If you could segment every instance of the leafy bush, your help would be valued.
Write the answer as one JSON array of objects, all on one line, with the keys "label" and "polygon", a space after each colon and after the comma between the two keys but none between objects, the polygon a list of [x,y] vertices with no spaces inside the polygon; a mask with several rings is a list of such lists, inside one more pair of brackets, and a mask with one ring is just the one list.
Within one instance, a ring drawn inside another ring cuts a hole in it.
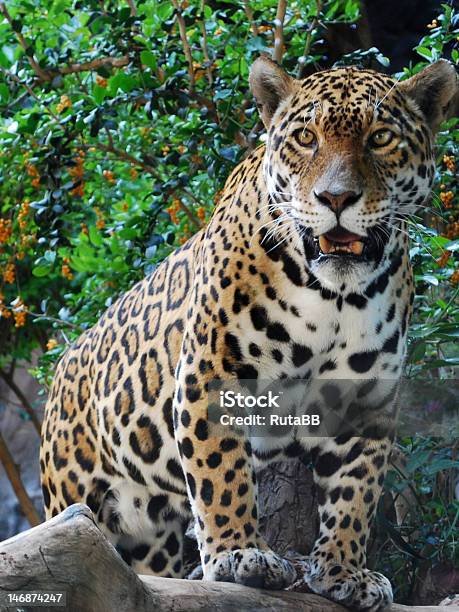
[{"label": "leafy bush", "polygon": [[[204,224],[209,217],[229,171],[259,142],[260,130],[256,109],[246,83],[250,64],[262,51],[271,52],[280,21],[284,20],[283,39],[276,53],[290,73],[300,74],[326,61],[325,29],[333,22],[353,23],[360,17],[358,0],[300,0],[289,2],[284,19],[284,3],[271,0],[226,2],[164,0],[157,2],[113,0],[103,3],[93,0],[13,0],[0,8],[4,18],[0,26],[0,336],[3,340],[0,371],[19,361],[29,363],[34,349],[43,354],[35,375],[46,384],[62,351],[122,293]],[[459,329],[459,215],[456,161],[459,145],[459,124],[455,118],[443,126],[438,141],[436,185],[432,200],[409,225],[417,287],[414,322],[411,328],[407,374],[433,378],[451,376],[459,361],[456,348]],[[445,472],[423,470],[448,457],[449,483],[458,464],[450,449],[432,440],[405,438],[399,444],[407,456],[427,458],[404,474],[392,472],[387,487],[398,496],[413,488],[417,503],[406,517],[411,526],[402,525],[401,532],[414,550],[424,550],[431,538],[440,543],[431,554],[432,562],[451,561],[458,552],[454,545],[458,511],[452,492],[439,494],[438,480]],[[446,3],[416,48],[421,60],[396,76],[404,79],[441,56],[459,64],[459,14]],[[418,571],[412,557],[384,540],[377,563],[394,574],[399,598],[409,600],[405,571],[415,579]],[[375,48],[344,55],[339,63],[372,62],[387,67],[389,61]]]}]

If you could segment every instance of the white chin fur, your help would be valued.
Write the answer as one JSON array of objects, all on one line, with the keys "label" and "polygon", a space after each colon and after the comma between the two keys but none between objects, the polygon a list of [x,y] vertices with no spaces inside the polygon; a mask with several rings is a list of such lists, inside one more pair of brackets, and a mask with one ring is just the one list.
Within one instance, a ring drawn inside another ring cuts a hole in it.
[{"label": "white chin fur", "polygon": [[369,276],[374,272],[374,268],[371,262],[363,261],[349,262],[337,259],[331,258],[327,260],[318,259],[310,263],[310,268],[312,272],[323,286],[331,290],[338,290],[344,282],[347,289],[356,290],[363,285],[368,284]]}]

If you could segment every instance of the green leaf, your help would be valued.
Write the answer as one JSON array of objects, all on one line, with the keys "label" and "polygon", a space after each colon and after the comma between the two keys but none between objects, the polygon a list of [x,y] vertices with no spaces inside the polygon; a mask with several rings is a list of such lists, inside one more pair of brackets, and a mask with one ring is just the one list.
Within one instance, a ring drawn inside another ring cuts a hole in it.
[{"label": "green leaf", "polygon": [[459,358],[446,358],[442,359],[437,359],[430,361],[426,363],[425,369],[433,369],[443,367],[455,367],[459,366]]},{"label": "green leaf", "polygon": [[459,240],[455,240],[453,241],[448,243],[444,245],[445,250],[451,251],[455,251],[459,250]]},{"label": "green leaf", "polygon": [[435,276],[431,274],[426,273],[417,276],[418,280],[421,280],[429,284],[434,286],[438,286],[439,284],[439,279]]},{"label": "green leaf", "polygon": [[95,84],[93,88],[93,97],[97,105],[100,105],[103,101],[107,95],[107,89],[97,84]]},{"label": "green leaf", "polygon": [[148,50],[145,50],[141,52],[140,57],[142,63],[153,70],[156,71],[157,67],[157,62],[156,57],[152,52]]},{"label": "green leaf", "polygon": [[433,475],[439,472],[444,470],[458,468],[459,466],[459,461],[448,459],[440,459],[434,461],[428,466],[424,470],[426,475]]},{"label": "green leaf", "polygon": [[416,50],[418,54],[428,60],[432,60],[433,54],[431,50],[426,47],[420,46],[421,47],[416,47]]},{"label": "green leaf", "polygon": [[89,234],[90,240],[94,246],[98,247],[102,246],[103,242],[103,240],[101,234],[97,228],[95,228],[97,227],[93,225],[89,227]]},{"label": "green leaf", "polygon": [[8,86],[4,83],[0,83],[0,96],[1,100],[3,103],[7,103],[9,99],[9,90]]},{"label": "green leaf", "polygon": [[426,463],[431,455],[431,451],[418,451],[411,455],[411,456],[408,460],[406,466],[406,470],[408,474],[412,474],[416,470],[418,469]]},{"label": "green leaf", "polygon": [[168,2],[163,2],[158,6],[156,8],[158,17],[163,21],[167,20],[172,14],[174,10],[172,3]]},{"label": "green leaf", "polygon": [[112,95],[115,95],[119,89],[126,93],[130,92],[136,87],[137,83],[136,79],[133,77],[120,71],[115,75],[109,79],[108,89]]},{"label": "green leaf", "polygon": [[416,344],[410,355],[410,361],[414,362],[418,362],[424,358],[427,346],[426,342],[422,341]]},{"label": "green leaf", "polygon": [[48,276],[51,271],[51,266],[49,265],[38,265],[32,269],[32,274],[36,277],[40,278],[41,277]]}]

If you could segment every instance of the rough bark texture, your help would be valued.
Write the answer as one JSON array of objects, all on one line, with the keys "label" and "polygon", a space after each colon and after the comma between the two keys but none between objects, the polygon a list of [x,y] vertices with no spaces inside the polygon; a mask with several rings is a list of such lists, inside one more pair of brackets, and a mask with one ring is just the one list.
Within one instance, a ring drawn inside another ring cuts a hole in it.
[{"label": "rough bark texture", "polygon": [[[82,504],[75,504],[53,519],[0,544],[0,599],[8,591],[65,591],[67,598],[66,611],[71,612],[148,612],[232,612],[236,609],[241,611],[300,612],[344,612],[345,608],[315,595],[282,591],[271,592],[225,583],[210,583],[137,576],[122,560],[94,523],[90,510]],[[409,607],[393,605],[390,612],[402,612],[409,610],[422,612],[449,611],[449,607]],[[7,608],[0,603],[0,612],[7,612]],[[21,610],[33,609],[21,605]]]},{"label": "rough bark texture", "polygon": [[312,471],[299,461],[292,461],[275,463],[258,472],[260,517],[260,526],[264,536],[271,547],[282,555],[290,549],[305,555],[309,553],[317,535],[319,520]]}]

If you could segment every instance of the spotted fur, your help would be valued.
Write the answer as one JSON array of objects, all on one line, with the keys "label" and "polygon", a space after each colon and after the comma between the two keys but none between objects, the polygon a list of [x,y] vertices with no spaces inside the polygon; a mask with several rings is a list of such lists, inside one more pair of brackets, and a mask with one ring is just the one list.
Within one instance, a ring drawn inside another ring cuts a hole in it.
[{"label": "spotted fur", "polygon": [[[213,432],[207,419],[207,384],[213,379],[247,379],[308,378],[330,383],[330,379],[397,380],[403,364],[407,328],[414,296],[404,219],[428,197],[434,172],[433,135],[457,86],[454,70],[446,61],[437,63],[409,81],[399,84],[388,76],[355,68],[332,69],[296,82],[268,60],[261,57],[252,68],[251,85],[268,132],[267,143],[250,154],[231,174],[210,223],[117,301],[66,353],[58,365],[47,405],[41,452],[42,487],[48,518],[78,500],[89,504],[99,525],[136,571],[161,576],[182,577],[183,532],[193,516],[205,579],[230,581],[276,589],[290,584],[296,576],[291,564],[270,550],[258,531],[255,464],[312,453],[321,521],[319,537],[307,561],[305,580],[314,591],[359,610],[380,610],[392,601],[391,587],[387,578],[366,568],[366,547],[370,524],[379,496],[392,440],[367,430],[365,436],[289,437],[286,441],[243,438],[241,433]],[[317,239],[338,226],[366,241],[363,257],[320,254]],[[375,149],[370,140],[379,128],[392,133],[390,144]]]}]

